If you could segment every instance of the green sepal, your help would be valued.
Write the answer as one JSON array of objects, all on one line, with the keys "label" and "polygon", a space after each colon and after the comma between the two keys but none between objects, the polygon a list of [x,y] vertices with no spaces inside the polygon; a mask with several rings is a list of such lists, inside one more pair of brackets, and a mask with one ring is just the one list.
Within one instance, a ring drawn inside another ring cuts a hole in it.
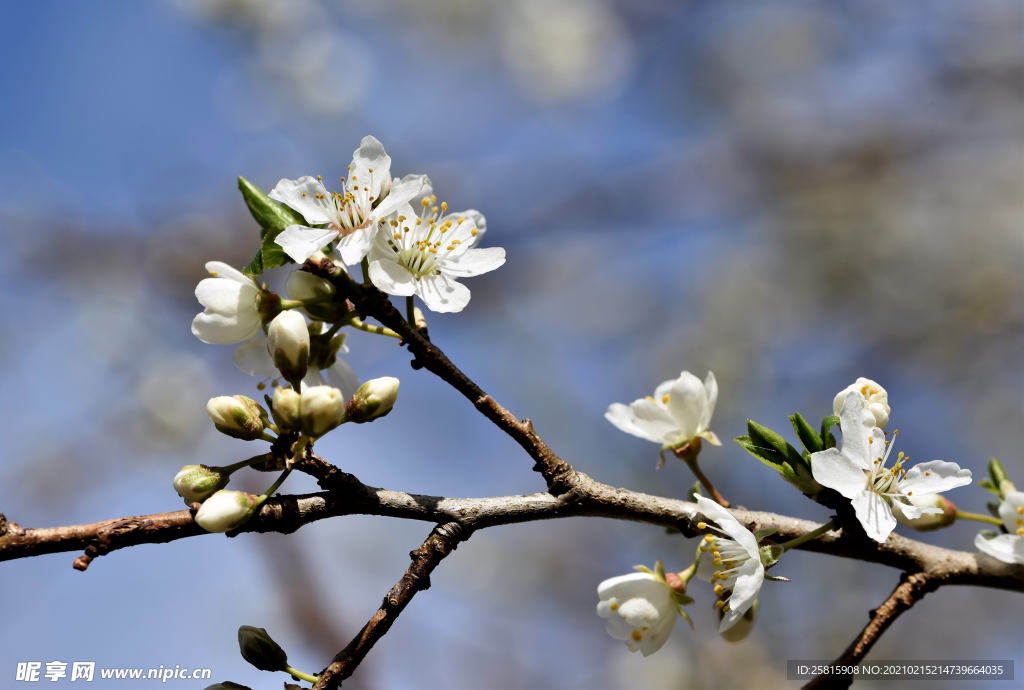
[{"label": "green sepal", "polygon": [[688,605],[693,604],[695,600],[691,597],[683,593],[673,591],[672,595],[679,606],[684,606]]},{"label": "green sepal", "polygon": [[701,489],[700,481],[698,479],[691,487],[687,493],[687,502],[697,503],[697,497],[702,496]]},{"label": "green sepal", "polygon": [[831,431],[832,428],[840,423],[840,418],[835,415],[829,415],[822,420],[821,431],[819,435],[822,440],[825,449],[836,447],[837,443],[835,438]]},{"label": "green sepal", "polygon": [[661,559],[657,559],[655,567],[655,573],[656,578],[663,582],[666,581],[664,564]]},{"label": "green sepal", "polygon": [[274,268],[294,262],[284,251],[282,247],[276,243],[276,238],[286,228],[272,228],[263,233],[261,247],[252,261],[242,269],[243,274],[249,276],[260,276],[264,270]]},{"label": "green sepal", "polygon": [[239,175],[238,185],[249,211],[260,226],[261,247],[254,258],[242,271],[244,275],[253,276],[261,275],[265,270],[293,262],[275,241],[278,235],[290,225],[306,225],[305,219],[292,209],[273,200],[257,187]]},{"label": "green sepal", "polygon": [[672,527],[666,527],[665,529],[665,533],[666,535],[670,535],[681,534],[680,530],[676,528]]},{"label": "green sepal", "polygon": [[694,625],[692,620],[686,612],[680,606],[678,610],[680,615],[680,616],[684,618],[690,626],[692,631],[694,629]]},{"label": "green sepal", "polygon": [[774,576],[766,573],[764,577],[766,581],[767,580],[775,582],[792,582],[792,580],[786,577],[782,576]]},{"label": "green sepal", "polygon": [[785,551],[782,546],[772,544],[760,547],[759,550],[759,555],[763,566],[767,569],[773,567],[780,559]]},{"label": "green sepal", "polygon": [[636,565],[632,567],[638,571],[648,574],[655,575],[654,571],[652,571],[649,567],[642,565]]},{"label": "green sepal", "polygon": [[815,453],[824,450],[824,445],[821,436],[807,422],[798,412],[788,416],[797,435],[805,449],[810,453]]},{"label": "green sepal", "polygon": [[775,533],[778,529],[778,525],[773,525],[760,530],[756,530],[754,533],[755,540],[759,543],[764,539],[769,536]]},{"label": "green sepal", "polygon": [[999,512],[1000,503],[992,501],[989,501],[985,504],[988,510],[994,517],[1002,519],[1002,518]]}]

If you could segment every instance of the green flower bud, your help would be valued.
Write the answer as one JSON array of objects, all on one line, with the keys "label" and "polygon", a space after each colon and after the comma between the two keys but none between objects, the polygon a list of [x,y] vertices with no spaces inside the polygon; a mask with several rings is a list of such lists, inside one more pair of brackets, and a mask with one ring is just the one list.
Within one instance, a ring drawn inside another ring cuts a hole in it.
[{"label": "green flower bud", "polygon": [[306,375],[309,359],[310,337],[306,321],[302,314],[296,311],[284,311],[271,322],[268,329],[268,347],[274,362],[286,380],[293,382],[300,381]]},{"label": "green flower bud", "polygon": [[229,476],[221,471],[221,468],[215,468],[204,465],[189,465],[182,468],[173,480],[173,485],[177,493],[183,498],[186,505],[190,505],[195,502],[201,502],[228,484]]},{"label": "green flower bud", "polygon": [[[743,641],[749,634],[754,626],[759,608],[759,598],[753,604],[733,626],[724,632],[720,633],[721,637],[728,642],[733,643],[737,643]],[[721,609],[716,608],[717,616],[717,622],[720,623],[723,616]]]},{"label": "green flower bud", "polygon": [[212,533],[220,533],[229,531],[246,523],[252,516],[256,507],[256,497],[244,492],[223,489],[216,492],[205,501],[197,512],[194,519],[205,530]]},{"label": "green flower bud", "polygon": [[241,656],[249,663],[260,670],[272,672],[285,670],[287,666],[287,656],[285,652],[269,635],[265,629],[251,626],[241,626],[238,631],[238,639]]},{"label": "green flower bud", "polygon": [[346,415],[348,420],[357,423],[365,423],[386,415],[391,411],[397,398],[399,387],[399,379],[392,377],[382,377],[365,382],[346,404]]},{"label": "green flower bud", "polygon": [[346,408],[344,400],[339,390],[330,386],[312,386],[301,393],[300,404],[302,431],[309,436],[317,438],[336,426],[344,419]]},{"label": "green flower bud", "polygon": [[268,420],[266,410],[254,400],[242,395],[222,396],[212,398],[207,405],[207,411],[217,429],[226,435],[244,440],[255,440],[261,438]]},{"label": "green flower bud", "polygon": [[271,412],[276,423],[282,431],[296,431],[301,429],[300,394],[290,388],[279,387],[275,390]]}]

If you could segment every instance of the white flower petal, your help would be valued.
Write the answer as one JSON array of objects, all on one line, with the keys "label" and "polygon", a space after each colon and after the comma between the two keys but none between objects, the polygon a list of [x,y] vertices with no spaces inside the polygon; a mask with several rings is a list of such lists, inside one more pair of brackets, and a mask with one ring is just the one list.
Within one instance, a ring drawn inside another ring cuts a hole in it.
[{"label": "white flower petal", "polygon": [[[362,186],[371,186],[371,194],[380,188],[380,182],[390,173],[391,158],[387,155],[383,146],[375,137],[368,135],[361,140],[360,147],[353,152],[352,169],[349,173],[358,177],[358,181]],[[374,184],[370,185],[371,177]]]},{"label": "white flower petal", "polygon": [[487,227],[485,216],[475,209],[470,209],[465,211],[449,213],[444,218],[452,219],[454,224],[460,219],[464,218],[465,220],[462,225],[471,228],[475,227],[477,231],[476,235],[471,235],[467,246],[472,247],[478,244],[486,231]]},{"label": "white flower petal", "polygon": [[1020,525],[1017,521],[1024,518],[1024,512],[1020,512],[1020,508],[1024,507],[1024,492],[1009,492],[1005,497],[999,508],[999,515],[1010,534],[1015,534]]},{"label": "white flower petal", "polygon": [[[903,516],[909,520],[920,518],[924,514],[941,514],[945,511],[935,506],[922,506],[902,503],[900,500],[893,500],[893,507],[901,512]],[[893,510],[894,516],[896,518],[896,510]]]},{"label": "white flower petal", "polygon": [[205,269],[212,275],[218,278],[228,279],[250,287],[254,285],[252,278],[246,276],[236,269],[228,264],[218,261],[210,261],[205,264]]},{"label": "white flower petal", "polygon": [[979,533],[975,540],[975,546],[986,555],[1008,564],[1024,564],[1024,537],[1008,534],[1001,534],[992,539],[987,539]]},{"label": "white flower petal", "polygon": [[300,383],[300,392],[303,392],[310,388],[317,387],[326,386],[327,383],[320,371],[313,368],[309,368],[306,375]]},{"label": "white flower petal", "polygon": [[[426,184],[430,183],[426,175],[408,175],[394,183],[388,195],[374,211],[374,218],[382,218],[391,214],[420,194]],[[414,217],[415,213],[407,213],[403,212],[399,215],[405,215],[410,218]]]},{"label": "white flower petal", "polygon": [[868,536],[879,543],[883,543],[895,527],[897,522],[888,503],[880,494],[865,489],[851,498],[851,503],[855,510],[857,517]]},{"label": "white flower petal", "polygon": [[657,439],[661,444],[677,439],[680,435],[677,422],[666,409],[647,399],[639,399],[630,404],[630,409],[633,416],[633,424],[651,437]]},{"label": "white flower petal", "polygon": [[713,372],[709,371],[706,377],[704,384],[707,395],[707,405],[701,421],[700,430],[705,431],[709,428],[717,402],[718,392],[718,385]]},{"label": "white flower petal", "polygon": [[298,263],[302,263],[313,254],[327,245],[338,236],[337,232],[329,228],[318,229],[296,225],[291,225],[279,234],[275,241],[285,252],[291,258]]},{"label": "white flower petal", "polygon": [[348,266],[358,265],[367,254],[373,244],[378,231],[377,225],[372,222],[366,227],[339,237],[336,243],[336,250],[344,264]]},{"label": "white flower petal", "polygon": [[647,657],[661,649],[670,636],[679,614],[673,610],[671,615],[664,616],[658,620],[658,622],[648,630],[644,632],[639,649],[643,656]]},{"label": "white flower petal", "polygon": [[922,495],[942,492],[971,483],[972,474],[970,470],[960,468],[958,464],[939,460],[935,460],[919,464],[910,469],[899,484],[900,491],[905,494],[912,491],[914,495]]},{"label": "white flower petal", "polygon": [[697,504],[700,512],[717,524],[719,528],[746,550],[750,556],[760,562],[757,541],[753,534],[739,523],[737,519],[728,511],[717,503],[703,496],[697,496]]},{"label": "white flower petal", "polygon": [[415,280],[411,273],[403,267],[389,259],[371,261],[369,268],[370,279],[377,288],[389,294],[403,296],[408,296],[415,293]]},{"label": "white flower petal", "polygon": [[659,610],[650,600],[645,597],[635,595],[621,603],[617,613],[633,627],[638,628],[651,625],[659,619]]},{"label": "white flower petal", "polygon": [[600,599],[604,599],[617,598],[621,600],[630,596],[634,596],[634,592],[643,591],[636,588],[637,583],[653,582],[657,582],[656,578],[651,574],[642,572],[636,572],[607,579],[601,582],[598,587],[597,592]]},{"label": "white flower petal", "polygon": [[251,284],[247,285],[229,279],[209,278],[200,282],[196,289],[196,297],[206,309],[193,320],[192,333],[204,342],[215,344],[226,344],[240,342],[249,338],[259,331],[261,323],[256,306],[257,289]]},{"label": "white flower petal", "polygon": [[430,310],[439,313],[459,312],[469,303],[471,295],[470,290],[456,281],[444,275],[430,275],[422,278],[415,283],[415,292]]},{"label": "white flower petal", "polygon": [[457,277],[470,277],[479,275],[496,269],[505,263],[505,249],[497,247],[492,247],[483,249],[470,249],[454,259],[449,258],[443,262],[441,269],[443,273]]},{"label": "white flower petal", "polygon": [[874,416],[870,411],[863,396],[858,391],[852,391],[846,396],[840,413],[842,436],[842,451],[845,456],[856,463],[863,469],[867,470],[872,468],[873,462],[877,455],[872,455],[872,449],[868,439],[873,437],[873,431],[876,422]]},{"label": "white flower petal", "polygon": [[613,639],[620,640],[630,640],[634,629],[631,625],[616,612],[612,615],[608,617],[608,621],[606,625],[606,631]]},{"label": "white flower petal", "polygon": [[672,387],[675,383],[677,379],[672,379],[660,383],[655,389],[653,397],[658,404],[664,406],[662,402],[664,396],[669,395]]},{"label": "white flower petal", "polygon": [[622,431],[653,442],[658,443],[662,442],[661,438],[653,436],[645,430],[635,425],[633,421],[633,414],[630,407],[621,403],[615,403],[610,405],[604,417]]},{"label": "white flower petal", "polygon": [[719,627],[719,633],[723,632],[733,627],[757,599],[761,587],[764,581],[764,568],[758,558],[752,558],[741,565],[738,571],[735,575],[736,579],[729,601],[730,611],[725,613]]},{"label": "white flower petal", "polygon": [[812,454],[811,459],[812,476],[821,485],[835,490],[845,497],[851,499],[865,489],[867,482],[867,476],[859,464],[848,458],[845,453],[834,448]]},{"label": "white flower petal", "polygon": [[351,366],[340,357],[336,357],[334,364],[326,371],[331,385],[337,388],[341,391],[342,397],[347,400],[357,391],[361,384],[359,377]]},{"label": "white flower petal", "polygon": [[301,214],[308,225],[318,225],[332,222],[331,218],[317,201],[315,197],[318,193],[329,196],[323,184],[314,177],[305,176],[295,180],[282,179],[267,196],[288,206]]},{"label": "white flower petal", "polygon": [[234,353],[234,362],[239,369],[248,375],[269,378],[279,377],[280,373],[277,369],[268,350],[268,338],[264,333],[260,332],[250,338],[237,347]]},{"label": "white flower petal", "polygon": [[667,404],[669,412],[676,422],[680,437],[689,439],[697,435],[701,421],[706,413],[707,405],[707,394],[703,383],[695,376],[685,370],[674,383],[670,392],[670,398]]},{"label": "white flower petal", "polygon": [[192,322],[192,333],[203,342],[211,344],[231,344],[246,340],[259,331],[261,325],[258,317],[250,321],[242,320],[213,313],[205,312],[197,315]]}]

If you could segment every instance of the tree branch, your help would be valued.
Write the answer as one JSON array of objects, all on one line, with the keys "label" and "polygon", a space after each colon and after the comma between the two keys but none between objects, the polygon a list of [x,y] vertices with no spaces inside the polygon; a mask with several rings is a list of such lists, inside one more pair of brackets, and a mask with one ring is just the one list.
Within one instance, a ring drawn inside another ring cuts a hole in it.
[{"label": "tree branch", "polygon": [[[859,664],[878,639],[901,614],[911,608],[928,593],[936,590],[940,585],[939,581],[923,572],[903,575],[900,583],[881,606],[870,612],[870,621],[838,659],[833,663],[838,666]],[[821,674],[805,685],[802,690],[833,690],[850,687],[853,681],[852,675],[837,675]]]},{"label": "tree branch", "polygon": [[422,546],[410,553],[412,562],[400,581],[387,593],[381,606],[362,629],[348,645],[334,657],[331,664],[322,672],[313,690],[333,690],[352,674],[376,642],[387,633],[393,623],[416,593],[430,587],[430,574],[439,563],[471,535],[472,531],[459,522],[451,522],[436,526]]}]

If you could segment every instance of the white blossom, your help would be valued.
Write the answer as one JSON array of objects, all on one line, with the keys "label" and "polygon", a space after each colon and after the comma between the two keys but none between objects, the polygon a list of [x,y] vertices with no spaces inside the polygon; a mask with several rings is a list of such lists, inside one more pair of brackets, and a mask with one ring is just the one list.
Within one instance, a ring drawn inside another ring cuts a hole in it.
[{"label": "white blossom", "polygon": [[857,381],[838,393],[835,397],[833,403],[834,414],[839,415],[847,395],[852,391],[858,391],[865,399],[869,409],[875,418],[875,426],[884,429],[888,422],[891,410],[889,404],[886,390],[874,381],[860,376]]},{"label": "white blossom", "polygon": [[299,380],[306,375],[310,345],[310,335],[304,316],[296,311],[283,311],[272,320],[268,328],[268,349],[281,373],[290,380]]},{"label": "white blossom", "polygon": [[387,218],[381,220],[381,227],[368,254],[370,278],[376,287],[389,294],[403,296],[418,295],[429,309],[436,312],[459,312],[469,303],[471,291],[455,279],[476,276],[496,269],[505,263],[505,250],[501,248],[475,248],[487,225],[483,215],[474,210],[447,214],[447,205],[430,206],[437,198],[432,196],[421,200],[422,210],[418,213],[406,202]]},{"label": "white blossom", "polygon": [[696,438],[705,438],[714,445],[721,445],[717,437],[709,428],[718,397],[718,386],[713,373],[709,371],[703,383],[689,371],[683,371],[677,379],[663,382],[657,386],[653,396],[639,399],[628,405],[617,403],[610,405],[604,417],[621,430],[641,438],[661,444],[666,448],[676,448],[682,446]]},{"label": "white blossom", "polygon": [[366,382],[359,388],[346,405],[346,414],[349,421],[357,423],[365,423],[387,415],[392,410],[397,398],[400,384],[399,379],[392,377],[380,377]]},{"label": "white blossom", "polygon": [[1005,527],[1009,533],[998,535],[990,539],[981,534],[976,535],[975,546],[986,555],[1009,564],[1024,564],[1024,492],[1009,492],[999,507],[999,516],[1003,521]]},{"label": "white blossom", "polygon": [[203,501],[228,483],[229,478],[220,472],[218,468],[213,468],[203,465],[189,465],[182,468],[174,478],[173,485],[176,491],[184,500],[186,505]]},{"label": "white blossom", "polygon": [[287,227],[275,240],[293,260],[300,263],[335,240],[338,254],[346,265],[358,264],[371,248],[379,220],[419,194],[427,180],[426,175],[409,175],[394,183],[390,174],[391,160],[378,140],[367,135],[353,155],[348,178],[341,178],[343,192],[328,192],[320,177],[305,176],[295,180],[281,179],[268,196],[301,213],[308,225],[327,225],[322,228],[294,225]]},{"label": "white blossom", "polygon": [[718,607],[722,614],[718,632],[723,633],[739,623],[745,614],[754,604],[765,578],[765,569],[761,561],[757,540],[753,534],[739,523],[734,516],[716,503],[699,495],[697,501],[700,512],[715,523],[713,530],[716,534],[706,534],[700,549],[703,553],[697,571],[697,577],[714,585],[715,594],[719,597]]},{"label": "white blossom", "polygon": [[341,420],[345,413],[345,400],[338,389],[328,386],[314,386],[302,391],[300,398],[300,412],[302,419],[303,431],[314,438],[322,435],[331,429]]},{"label": "white blossom", "polygon": [[226,490],[222,489],[211,496],[205,501],[197,512],[194,519],[206,531],[215,533],[226,532],[243,524],[249,520],[255,507],[255,499],[252,495],[239,491]]},{"label": "white blossom", "polygon": [[606,629],[609,635],[615,639],[624,641],[630,652],[640,651],[645,658],[659,650],[669,638],[678,614],[678,604],[669,586],[652,574],[640,572],[611,578],[602,582],[597,590],[600,601],[597,606],[598,615],[608,620]]},{"label": "white blossom", "polygon": [[258,308],[259,289],[252,278],[244,276],[241,272],[222,262],[212,261],[204,265],[212,277],[200,281],[194,293],[205,310],[193,319],[192,333],[203,342],[214,344],[226,344],[245,341],[260,331],[262,323]]},{"label": "white blossom", "polygon": [[919,464],[906,471],[902,465],[909,459],[900,451],[893,467],[887,469],[886,464],[898,432],[894,432],[892,442],[885,440],[885,434],[876,425],[876,419],[861,391],[849,391],[840,412],[842,435],[842,449],[831,448],[811,455],[811,468],[814,479],[824,486],[835,490],[851,501],[857,516],[868,536],[883,543],[898,523],[893,514],[894,505],[909,519],[915,519],[926,513],[941,513],[942,509],[932,506],[914,506],[908,499],[912,496],[922,496],[941,492],[971,483],[971,472],[954,463],[937,460]]}]

